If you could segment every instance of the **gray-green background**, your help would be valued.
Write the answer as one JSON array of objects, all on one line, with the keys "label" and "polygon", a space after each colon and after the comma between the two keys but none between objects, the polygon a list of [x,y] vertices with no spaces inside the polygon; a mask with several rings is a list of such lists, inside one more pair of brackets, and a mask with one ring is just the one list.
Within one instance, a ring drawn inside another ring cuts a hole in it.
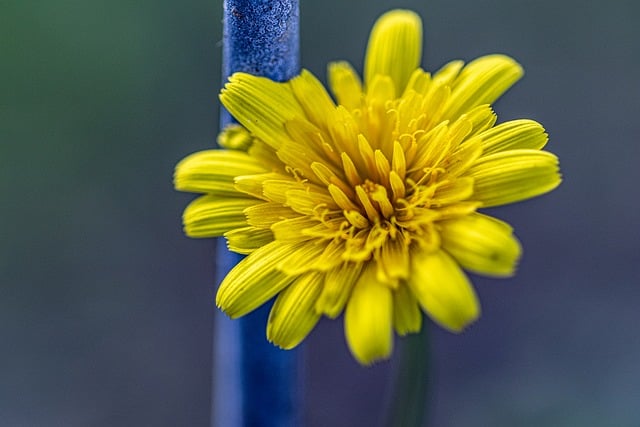
[{"label": "gray-green background", "polygon": [[[213,302],[213,242],[188,240],[180,233],[180,215],[190,196],[172,191],[171,177],[174,164],[187,153],[212,146],[217,130],[217,95],[220,85],[221,2],[217,1],[0,0],[0,375],[0,426],[206,426],[209,420]],[[454,58],[469,60],[485,53],[502,52],[516,57],[525,67],[526,77],[495,106],[501,120],[530,116],[544,124],[551,136],[548,149],[560,155],[565,182],[549,196],[494,211],[513,224],[526,249],[517,277],[507,280],[474,279],[483,307],[483,318],[465,334],[457,337],[432,326],[432,395],[427,408],[433,426],[640,426],[640,236],[638,186],[640,179],[640,43],[640,7],[632,0],[590,2],[553,0],[359,1],[302,1],[302,64],[323,78],[327,61],[347,58],[360,69],[369,26],[380,13],[394,7],[410,7],[423,15],[426,36],[424,65],[431,70]],[[383,410],[390,363],[362,369],[352,360],[344,343],[341,322],[322,321],[306,342],[306,419],[309,426],[375,426]]]}]

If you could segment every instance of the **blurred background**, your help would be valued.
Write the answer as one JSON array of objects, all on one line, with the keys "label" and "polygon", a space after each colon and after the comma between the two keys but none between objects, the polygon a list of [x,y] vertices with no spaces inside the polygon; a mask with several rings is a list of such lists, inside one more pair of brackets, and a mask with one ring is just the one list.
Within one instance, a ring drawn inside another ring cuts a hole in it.
[{"label": "blurred background", "polygon": [[[0,334],[0,426],[205,426],[209,425],[214,281],[213,242],[186,239],[181,232],[180,214],[191,197],[172,190],[173,165],[186,154],[212,146],[217,132],[222,1],[9,0],[0,2]],[[640,181],[640,46],[639,3],[632,1],[514,0],[329,1],[301,3],[302,64],[324,79],[326,62],[346,58],[360,70],[368,32],[377,15],[393,7],[407,7],[419,12],[425,22],[424,66],[432,71],[452,59],[468,60],[492,52],[510,53],[524,65],[527,76],[494,106],[501,121],[528,116],[543,123],[551,136],[547,149],[559,155],[565,180],[561,188],[541,198],[492,211],[513,225],[526,250],[517,276],[507,280],[473,279],[483,306],[483,317],[463,335],[452,335],[431,325],[431,397],[426,406],[431,426],[640,426],[640,202],[637,186]],[[392,361],[369,368],[358,367],[347,350],[340,321],[322,321],[304,345],[306,416],[307,426],[376,426],[386,402]]]}]

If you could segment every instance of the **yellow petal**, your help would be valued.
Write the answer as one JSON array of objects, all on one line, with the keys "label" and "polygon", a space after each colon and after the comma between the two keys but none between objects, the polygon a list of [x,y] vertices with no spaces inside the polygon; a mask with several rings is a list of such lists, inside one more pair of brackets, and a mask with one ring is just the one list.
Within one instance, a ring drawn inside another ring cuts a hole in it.
[{"label": "yellow petal", "polygon": [[297,250],[299,246],[274,241],[256,250],[242,260],[229,272],[220,285],[216,297],[216,305],[232,318],[240,317],[252,311],[270,299],[293,281],[294,277],[289,276],[277,270],[276,266],[284,259]]},{"label": "yellow petal", "polygon": [[312,272],[299,277],[282,292],[278,296],[270,312],[267,327],[267,339],[278,347],[285,349],[291,349],[298,345],[309,333],[319,320],[320,316],[314,308],[317,299],[322,289],[323,274]]},{"label": "yellow petal", "polygon": [[479,304],[474,291],[466,276],[452,258],[441,250],[433,252],[421,251],[416,252],[412,258],[412,272],[408,284],[423,309],[432,319],[443,327],[454,332],[459,332],[478,317],[480,312]]},{"label": "yellow petal", "polygon": [[477,59],[471,62],[462,70],[453,83],[451,95],[446,106],[445,117],[453,120],[477,106],[483,104],[491,104],[496,100],[523,75],[522,67],[511,58],[503,55],[489,55]]},{"label": "yellow petal", "polygon": [[338,206],[330,194],[322,188],[310,185],[306,185],[306,189],[291,189],[286,192],[286,203],[291,209],[304,215],[314,215],[318,206],[323,205],[330,209],[338,209]]},{"label": "yellow petal", "polygon": [[503,123],[483,132],[478,136],[482,138],[483,150],[483,156],[501,151],[516,149],[541,149],[547,144],[548,136],[541,124],[532,120],[524,119],[519,119]]},{"label": "yellow petal", "polygon": [[441,206],[462,201],[469,198],[473,193],[473,178],[465,177],[453,180],[448,182],[446,180],[443,185],[439,186],[433,196],[430,202],[437,206]]},{"label": "yellow petal", "polygon": [[394,305],[393,309],[394,317],[394,328],[399,335],[405,335],[409,333],[414,333],[420,331],[422,324],[422,315],[417,300],[411,291],[405,283],[403,282],[393,294],[393,299]]},{"label": "yellow petal", "polygon": [[[278,201],[281,201],[270,199],[269,195],[265,193],[266,183],[272,181],[279,181],[279,180],[295,182],[287,176],[276,173],[265,173],[259,174],[236,176],[234,180],[235,187],[238,191],[259,199]],[[283,197],[282,201],[284,201]]]},{"label": "yellow petal", "polygon": [[265,172],[264,168],[253,158],[244,152],[228,150],[206,150],[191,154],[177,164],[174,176],[174,184],[176,189],[182,191],[209,193],[222,197],[241,197],[242,195],[234,186],[234,176],[261,173]]},{"label": "yellow petal", "polygon": [[496,206],[521,201],[549,192],[558,186],[561,181],[557,157],[549,152],[534,150],[521,149],[499,152],[479,159],[466,173],[475,179],[473,199],[482,202],[484,207]]},{"label": "yellow petal", "polygon": [[183,216],[184,231],[189,237],[200,238],[213,237],[220,236],[224,233],[235,228],[243,227],[247,225],[246,218],[242,211],[246,208],[261,202],[255,199],[231,198],[220,198],[213,196],[202,196],[190,203],[184,211]]},{"label": "yellow petal", "polygon": [[464,62],[460,60],[455,60],[446,64],[434,74],[432,79],[435,84],[431,88],[432,91],[435,87],[439,85],[451,85],[460,72],[464,66]]},{"label": "yellow petal", "polygon": [[305,231],[319,224],[319,220],[309,216],[297,216],[292,218],[284,219],[273,224],[271,227],[272,232],[277,240],[287,242],[298,242],[311,239],[313,237],[304,234]]},{"label": "yellow petal", "polygon": [[316,302],[315,308],[318,313],[324,314],[331,318],[336,318],[342,311],[348,300],[353,288],[361,273],[363,264],[357,263],[346,262],[341,265],[328,271],[326,275],[323,290]]},{"label": "yellow petal", "polygon": [[365,59],[365,83],[368,88],[376,75],[383,75],[390,76],[395,84],[395,93],[402,94],[411,75],[420,64],[422,49],[422,25],[420,17],[412,11],[404,10],[392,10],[382,15],[373,26],[370,36]]},{"label": "yellow petal", "polygon": [[220,133],[217,138],[218,145],[226,149],[246,151],[252,144],[252,138],[250,133],[243,126],[236,124],[229,124]]},{"label": "yellow petal", "polygon": [[304,117],[304,111],[296,100],[290,87],[287,83],[278,83],[263,77],[259,77],[244,73],[235,73],[230,77],[229,81],[221,92],[220,99],[222,103],[236,119],[254,135],[272,147],[276,149],[285,141],[289,139],[288,135],[284,127],[285,123],[297,116]]},{"label": "yellow petal", "polygon": [[431,74],[427,72],[421,68],[416,68],[412,73],[408,81],[404,92],[403,97],[407,95],[410,91],[414,91],[420,94],[425,94],[431,84]]},{"label": "yellow petal", "polygon": [[472,124],[472,132],[466,137],[469,138],[479,133],[492,128],[497,120],[497,116],[489,104],[484,104],[476,107],[461,116]]},{"label": "yellow petal", "polygon": [[513,236],[511,227],[507,224],[485,215],[475,213],[464,217],[439,222],[443,248],[459,262],[461,266],[470,271],[491,276],[508,276],[514,273],[516,265],[521,253],[521,247],[517,239]]},{"label": "yellow petal", "polygon": [[393,306],[392,289],[377,280],[375,266],[369,263],[361,275],[354,288],[346,308],[344,323],[345,327],[345,334],[348,345],[354,357],[363,365],[368,365],[377,360],[389,358],[393,345]]},{"label": "yellow petal", "polygon": [[256,204],[244,210],[245,216],[246,214],[248,224],[260,228],[269,228],[274,224],[283,220],[293,218],[299,215],[289,208],[278,203],[270,202]]},{"label": "yellow petal", "polygon": [[362,96],[362,84],[358,75],[350,64],[346,62],[331,62],[328,67],[328,79],[330,88],[338,103],[350,110],[360,107]]},{"label": "yellow petal", "polygon": [[377,276],[378,280],[392,283],[397,281],[397,279],[405,279],[410,275],[409,254],[409,245],[404,235],[398,233],[395,239],[389,239],[385,242],[380,251],[380,256],[377,263]]},{"label": "yellow petal", "polygon": [[316,262],[325,250],[326,245],[316,240],[306,241],[298,246],[297,250],[284,259],[279,262],[276,267],[279,270],[290,276],[298,275],[306,272],[312,269],[322,268],[323,266],[317,264]]},{"label": "yellow petal", "polygon": [[270,230],[250,226],[248,227],[238,228],[225,233],[224,236],[227,240],[227,245],[230,251],[242,254],[248,254],[261,247],[275,240]]},{"label": "yellow petal", "polygon": [[321,128],[325,127],[327,121],[332,112],[336,107],[323,85],[311,72],[303,69],[300,74],[289,82],[295,97],[305,112],[307,118],[313,123]]},{"label": "yellow petal", "polygon": [[261,182],[262,192],[267,200],[283,204],[287,203],[287,192],[291,190],[300,190],[304,191],[305,187],[304,185],[292,177],[284,176],[274,176],[270,179],[266,179]]}]

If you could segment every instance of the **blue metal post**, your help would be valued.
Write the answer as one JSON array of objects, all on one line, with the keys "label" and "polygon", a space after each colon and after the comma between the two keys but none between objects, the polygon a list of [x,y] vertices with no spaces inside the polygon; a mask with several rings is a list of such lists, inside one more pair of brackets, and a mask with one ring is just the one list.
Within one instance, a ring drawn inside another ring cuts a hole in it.
[{"label": "blue metal post", "polygon": [[[298,392],[297,351],[281,351],[266,341],[265,334],[269,307],[265,306],[237,321],[232,321],[219,313],[215,320],[212,427],[292,427],[300,425],[300,398]],[[279,81],[285,81],[299,73],[299,0],[225,0],[223,20],[223,82],[234,72],[239,71],[267,77]],[[217,243],[216,279],[218,284],[241,257],[228,251],[223,240],[219,239]],[[220,120],[221,128],[234,121],[224,108]]]}]

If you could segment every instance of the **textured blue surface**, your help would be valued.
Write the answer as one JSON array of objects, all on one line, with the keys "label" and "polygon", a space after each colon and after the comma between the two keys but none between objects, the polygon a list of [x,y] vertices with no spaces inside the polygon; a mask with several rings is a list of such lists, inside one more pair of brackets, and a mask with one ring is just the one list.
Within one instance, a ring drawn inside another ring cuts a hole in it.
[{"label": "textured blue surface", "polygon": [[[214,374],[214,381],[223,380],[224,384],[215,383],[213,424],[222,427],[235,426],[286,427],[299,425],[299,397],[297,391],[297,351],[284,351],[278,349],[266,341],[265,332],[270,306],[266,305],[238,321],[230,322],[218,316],[216,329],[219,337],[224,337],[225,342],[215,339],[217,361]],[[280,81],[288,80],[299,72],[299,7],[297,1],[265,1],[229,0],[224,2],[223,80],[237,70],[263,76]],[[229,268],[240,260],[240,256],[228,252],[219,241],[217,277],[220,281]],[[234,120],[224,109],[221,114],[221,128]]]}]

